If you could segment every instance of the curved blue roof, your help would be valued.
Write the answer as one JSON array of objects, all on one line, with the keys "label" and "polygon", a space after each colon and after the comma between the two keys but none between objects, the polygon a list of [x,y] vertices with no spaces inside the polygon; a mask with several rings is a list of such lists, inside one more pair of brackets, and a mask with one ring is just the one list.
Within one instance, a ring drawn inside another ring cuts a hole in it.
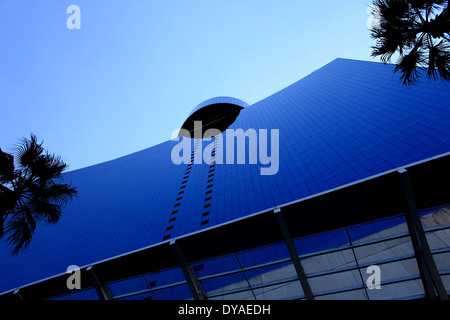
[{"label": "curved blue roof", "polygon": [[[118,159],[66,173],[63,178],[78,188],[79,196],[66,209],[60,221],[54,225],[38,225],[31,244],[27,250],[17,256],[11,256],[5,240],[0,242],[0,293],[21,286],[66,272],[68,265],[84,266],[166,240],[168,235],[172,238],[306,197],[418,161],[442,154],[450,151],[450,83],[421,80],[415,87],[403,87],[398,76],[393,74],[394,66],[371,62],[337,59],[299,81],[241,111],[230,129],[279,129],[279,169],[277,175],[260,175],[261,164],[216,165],[212,183],[210,176],[210,166],[206,164],[193,165],[186,179],[187,164],[174,165],[170,153],[178,141],[169,141]],[[210,194],[208,222],[204,224],[205,190],[213,190]],[[191,114],[202,107],[225,98],[215,98],[198,105]],[[176,221],[169,222],[174,209],[178,211]],[[237,103],[237,99],[227,98],[230,103]],[[199,150],[203,150],[208,144],[204,141]],[[179,191],[185,185],[181,201]]]}]

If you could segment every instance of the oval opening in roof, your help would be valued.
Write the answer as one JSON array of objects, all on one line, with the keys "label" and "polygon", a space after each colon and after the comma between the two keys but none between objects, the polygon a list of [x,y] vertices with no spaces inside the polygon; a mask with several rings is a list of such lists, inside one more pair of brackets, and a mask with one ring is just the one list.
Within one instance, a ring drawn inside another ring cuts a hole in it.
[{"label": "oval opening in roof", "polygon": [[208,138],[212,136],[206,131],[210,129],[215,129],[221,132],[225,131],[236,119],[243,108],[248,107],[248,104],[241,100],[229,97],[216,97],[205,101],[198,105],[190,114],[182,126],[178,136],[194,137],[194,129],[200,130],[200,128],[194,128],[195,122],[201,122],[201,134],[202,138]]}]

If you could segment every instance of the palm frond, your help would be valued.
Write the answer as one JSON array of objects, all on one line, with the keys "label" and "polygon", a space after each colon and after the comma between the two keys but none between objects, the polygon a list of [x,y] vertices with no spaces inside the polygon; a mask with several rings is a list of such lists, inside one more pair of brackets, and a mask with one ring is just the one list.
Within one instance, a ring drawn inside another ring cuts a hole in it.
[{"label": "palm frond", "polygon": [[12,247],[12,254],[17,255],[21,251],[27,248],[31,241],[33,233],[36,227],[36,222],[31,214],[31,210],[26,207],[22,207],[20,211],[16,211],[12,218],[8,221],[4,232],[9,234],[7,239],[9,243]]},{"label": "palm frond", "polygon": [[14,192],[4,186],[0,185],[0,238],[2,238],[4,234],[4,222],[6,218],[9,214],[11,210],[13,210],[16,204],[16,202],[14,198]]},{"label": "palm frond", "polygon": [[407,1],[403,0],[374,0],[373,5],[377,7],[380,13],[386,21],[395,22],[399,20],[407,18],[409,15],[409,5]]},{"label": "palm frond", "polygon": [[415,43],[416,35],[414,31],[408,29],[405,31],[400,29],[388,28],[382,27],[381,29],[372,29],[372,38],[377,40],[376,45],[372,47],[372,56],[374,57],[381,56],[381,61],[385,63],[390,61],[393,54],[398,51],[401,55],[405,49],[411,47]]},{"label": "palm frond", "polygon": [[78,194],[77,189],[68,184],[55,183],[52,179],[45,184],[42,184],[38,181],[31,183],[29,186],[30,195],[27,200],[33,209],[33,214],[38,221],[42,221],[48,223],[56,223],[60,218],[62,214],[62,208],[67,205],[69,201],[73,199]]},{"label": "palm frond", "polygon": [[14,162],[14,157],[10,154],[3,152],[0,147],[0,183],[4,182],[8,182],[14,179],[14,169],[15,171]]},{"label": "palm frond", "polygon": [[413,50],[408,54],[400,57],[394,70],[395,73],[400,71],[402,75],[400,79],[403,80],[403,84],[407,86],[413,85],[417,81],[421,74],[421,71],[418,66],[424,63],[423,54],[420,50]]},{"label": "palm frond", "polygon": [[46,153],[45,155],[41,155],[37,158],[35,160],[30,166],[32,175],[36,177],[44,184],[48,181],[52,179],[56,179],[60,178],[62,174],[67,168],[67,164],[62,161],[60,157],[52,154]]},{"label": "palm frond", "polygon": [[[431,36],[436,39],[441,38],[443,37],[450,32],[450,17],[449,13],[448,8],[446,8],[443,10],[438,14],[433,17],[435,18],[430,18],[430,20],[425,26],[425,31]],[[431,11],[433,16],[437,12],[433,8]]]},{"label": "palm frond", "polygon": [[440,78],[447,81],[450,81],[450,54],[447,52],[442,54],[437,57],[435,62]]},{"label": "palm frond", "polygon": [[431,12],[432,11],[443,7],[447,1],[448,0],[407,0],[408,4],[414,9],[427,10]]},{"label": "palm frond", "polygon": [[44,149],[42,146],[43,142],[39,143],[36,136],[32,133],[30,139],[25,138],[21,139],[21,144],[18,148],[17,154],[17,158],[19,161],[19,165],[23,168],[31,166],[36,159],[43,153]]},{"label": "palm frond", "polygon": [[59,221],[59,220],[62,215],[62,209],[60,205],[55,204],[45,201],[39,199],[35,199],[32,201],[33,209],[33,215],[36,220],[40,222],[46,222],[44,223],[54,224]]},{"label": "palm frond", "polygon": [[78,191],[73,187],[68,184],[52,184],[48,189],[48,199],[54,203],[55,203],[62,206],[66,205],[70,200],[78,194]]},{"label": "palm frond", "polygon": [[450,46],[442,41],[436,45],[432,45],[429,49],[428,66],[427,77],[435,80],[441,78],[446,79],[444,80],[449,80],[450,70],[450,60],[449,52]]},{"label": "palm frond", "polygon": [[63,206],[67,204],[73,197],[77,196],[78,192],[75,187],[73,187],[69,184],[56,183],[53,179],[46,182],[48,183],[43,184],[38,181],[29,184],[29,189],[33,198],[48,202],[57,204]]}]

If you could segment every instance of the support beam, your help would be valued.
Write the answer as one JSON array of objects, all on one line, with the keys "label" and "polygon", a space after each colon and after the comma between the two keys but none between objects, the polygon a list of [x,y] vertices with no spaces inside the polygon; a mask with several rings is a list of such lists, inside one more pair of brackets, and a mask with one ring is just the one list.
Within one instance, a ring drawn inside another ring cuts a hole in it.
[{"label": "support beam", "polygon": [[88,273],[91,281],[95,288],[100,300],[113,300],[113,297],[109,290],[105,285],[100,282],[96,274],[93,269],[93,266],[89,266],[86,270]]},{"label": "support beam", "polygon": [[181,268],[186,279],[190,290],[194,299],[197,300],[206,300],[206,295],[203,290],[199,281],[195,273],[191,267],[187,262],[182,252],[178,243],[176,240],[170,240],[170,244],[179,264],[180,264]]},{"label": "support beam", "polygon": [[408,173],[405,169],[400,169],[398,171],[403,194],[405,203],[405,216],[415,254],[425,292],[428,299],[436,300],[434,299],[448,300],[448,296],[446,290],[432,256],[418,212]]},{"label": "support beam", "polygon": [[24,301],[24,299],[20,291],[20,288],[16,289],[13,293],[13,295],[17,300],[21,301]]},{"label": "support beam", "polygon": [[280,230],[283,236],[283,238],[288,250],[295,269],[299,280],[301,284],[303,291],[307,300],[315,300],[311,289],[305,272],[302,266],[295,247],[288,230],[283,216],[281,210],[278,208],[274,210],[274,211]]}]

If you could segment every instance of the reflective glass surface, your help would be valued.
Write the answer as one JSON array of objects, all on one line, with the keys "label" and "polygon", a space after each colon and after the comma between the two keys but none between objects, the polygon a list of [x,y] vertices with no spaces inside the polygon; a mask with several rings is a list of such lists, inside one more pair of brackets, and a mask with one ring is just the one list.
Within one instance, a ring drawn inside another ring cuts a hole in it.
[{"label": "reflective glass surface", "polygon": [[[407,227],[403,216],[397,216],[294,239],[295,246],[315,299],[322,300],[376,300],[424,298],[424,293],[419,271],[409,235],[404,232]],[[207,298],[213,300],[254,300],[305,299],[304,291],[299,281],[295,268],[286,252],[286,246],[283,242],[195,262],[190,263]],[[179,267],[112,282],[107,285],[114,298],[128,300],[149,300],[192,299],[192,295]],[[450,291],[450,249],[447,244],[450,240],[450,222],[450,207],[422,212],[422,220],[437,268],[448,291]],[[92,288],[53,298],[54,300],[73,299],[97,299],[95,290]],[[379,269],[379,288],[372,288],[374,271],[373,266]]]}]

